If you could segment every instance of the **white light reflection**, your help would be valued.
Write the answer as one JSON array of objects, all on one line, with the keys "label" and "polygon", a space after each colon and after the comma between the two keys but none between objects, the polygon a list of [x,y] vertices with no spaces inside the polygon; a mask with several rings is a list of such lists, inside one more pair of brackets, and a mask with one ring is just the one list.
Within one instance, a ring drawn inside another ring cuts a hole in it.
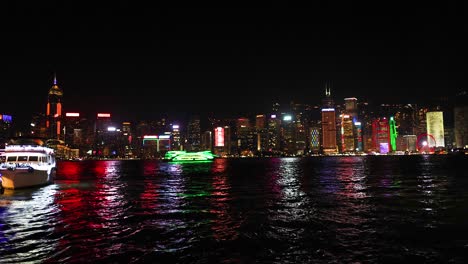
[{"label": "white light reflection", "polygon": [[[0,250],[1,260],[7,262],[33,258],[39,255],[50,255],[54,253],[58,244],[59,238],[53,239],[48,235],[54,232],[57,222],[53,221],[60,212],[54,200],[55,196],[58,191],[58,186],[54,184],[42,187],[30,189],[10,190],[6,190],[2,198],[2,203],[0,206],[6,205],[7,209],[2,214],[2,218],[0,223],[9,228],[0,229],[0,243]],[[8,255],[8,252],[18,252],[14,254]],[[23,248],[28,248],[29,250],[25,252]]]}]

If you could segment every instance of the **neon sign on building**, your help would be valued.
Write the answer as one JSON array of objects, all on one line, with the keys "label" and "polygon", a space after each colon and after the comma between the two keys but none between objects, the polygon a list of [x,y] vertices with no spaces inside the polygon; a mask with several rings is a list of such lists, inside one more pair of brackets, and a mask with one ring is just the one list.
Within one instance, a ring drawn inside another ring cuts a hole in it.
[{"label": "neon sign on building", "polygon": [[215,146],[218,147],[223,147],[224,145],[224,128],[222,127],[219,127],[215,128]]}]

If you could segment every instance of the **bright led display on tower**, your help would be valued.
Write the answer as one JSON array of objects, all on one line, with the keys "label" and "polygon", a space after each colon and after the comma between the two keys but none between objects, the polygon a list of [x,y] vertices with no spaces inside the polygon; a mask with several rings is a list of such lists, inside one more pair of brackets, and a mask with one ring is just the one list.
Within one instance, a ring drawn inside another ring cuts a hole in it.
[{"label": "bright led display on tower", "polygon": [[0,115],[0,120],[2,120],[6,123],[10,123],[12,122],[12,118],[11,115],[7,115],[3,114],[4,115]]},{"label": "bright led display on tower", "polygon": [[224,128],[222,127],[219,127],[215,128],[215,146],[218,147],[223,147],[224,145]]},{"label": "bright led display on tower", "polygon": [[111,117],[111,114],[109,113],[98,113],[97,115],[98,119],[99,117],[102,118],[104,117],[109,118]]},{"label": "bright led display on tower", "polygon": [[78,117],[81,115],[78,113],[66,113],[65,116],[70,117]]},{"label": "bright led display on tower", "polygon": [[290,115],[286,115],[283,117],[283,121],[291,121],[292,120],[292,116]]},{"label": "bright led display on tower", "polygon": [[379,149],[381,154],[387,154],[389,151],[389,144],[387,143],[379,143]]}]

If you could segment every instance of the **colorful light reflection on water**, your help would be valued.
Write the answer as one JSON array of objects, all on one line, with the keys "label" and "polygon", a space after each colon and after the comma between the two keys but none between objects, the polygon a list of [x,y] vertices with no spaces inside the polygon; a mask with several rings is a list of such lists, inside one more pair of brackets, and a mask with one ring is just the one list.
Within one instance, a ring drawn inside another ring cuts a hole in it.
[{"label": "colorful light reflection on water", "polygon": [[397,157],[365,157],[276,158],[264,159],[217,159],[208,163],[173,163],[153,161],[102,161],[60,162],[56,183],[48,186],[22,190],[7,190],[0,198],[0,262],[81,263],[85,262],[140,263],[217,263],[222,262],[239,263],[262,262],[275,263],[346,262],[446,262],[461,263],[466,261],[468,210],[468,178],[463,170],[466,160],[456,161],[437,156]]}]

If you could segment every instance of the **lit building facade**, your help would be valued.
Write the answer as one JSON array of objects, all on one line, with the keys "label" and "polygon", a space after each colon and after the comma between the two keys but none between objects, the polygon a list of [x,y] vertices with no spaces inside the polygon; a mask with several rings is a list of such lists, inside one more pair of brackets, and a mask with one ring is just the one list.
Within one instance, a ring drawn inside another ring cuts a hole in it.
[{"label": "lit building facade", "polygon": [[441,148],[445,147],[444,133],[443,112],[441,111],[431,111],[426,113],[426,117],[427,121],[426,120],[427,128],[427,133],[433,137],[435,141],[428,140],[428,143],[430,148],[434,147],[436,148],[441,147]]},{"label": "lit building facade", "polygon": [[309,128],[310,134],[310,149],[311,153],[317,154],[320,150],[320,128],[317,126],[312,126]]},{"label": "lit building facade", "polygon": [[256,134],[252,128],[250,124],[250,119],[243,117],[236,119],[236,131],[237,147],[237,151],[239,155],[244,156],[251,156],[256,149],[256,138],[257,140]]},{"label": "lit building facade", "polygon": [[454,108],[454,130],[456,146],[458,148],[468,148],[468,106],[458,106]]},{"label": "lit building facade", "polygon": [[390,117],[389,124],[390,142],[391,151],[393,151],[393,152],[397,150],[397,136],[398,136],[396,127],[396,123],[394,117],[392,117],[394,116]]},{"label": "lit building facade", "polygon": [[172,127],[172,144],[171,149],[174,150],[182,150],[181,138],[180,131],[180,125],[176,124],[173,124]]},{"label": "lit building facade", "polygon": [[280,151],[280,131],[281,121],[277,116],[276,114],[272,114],[269,119],[268,122],[268,151],[274,153],[276,153]]},{"label": "lit building facade", "polygon": [[349,98],[346,98],[344,99],[345,103],[345,110],[346,114],[350,115],[351,119],[355,120],[357,118],[358,112],[358,107],[357,98],[353,97]]},{"label": "lit building facade", "polygon": [[355,137],[354,135],[356,151],[358,152],[362,152],[363,150],[363,144],[362,127],[362,123],[358,121],[357,121],[353,123],[355,124],[354,125]]},{"label": "lit building facade", "polygon": [[321,118],[322,130],[322,149],[324,154],[334,154],[338,152],[337,143],[337,133],[336,114],[335,109],[334,102],[331,96],[331,89],[327,82],[325,89],[325,96],[322,100]]},{"label": "lit building facade", "polygon": [[387,118],[383,117],[384,118],[378,118],[373,120],[372,125],[372,137],[373,149],[378,151],[378,152],[382,154],[386,154],[391,150],[390,143],[390,134],[389,123]]},{"label": "lit building facade", "polygon": [[12,124],[12,116],[10,115],[4,114],[0,114],[0,149],[4,149],[5,145],[5,143],[9,140],[12,135],[12,130],[11,132]]},{"label": "lit building facade", "polygon": [[55,76],[54,77],[53,84],[48,93],[48,98],[46,110],[46,123],[47,137],[51,139],[59,139],[63,140],[62,133],[63,116],[62,115],[62,102],[63,92],[61,88],[57,84],[57,80]]},{"label": "lit building facade", "polygon": [[335,108],[324,108],[321,110],[322,116],[321,122],[322,126],[322,146],[324,154],[332,154],[337,153],[337,145],[336,138],[337,134],[336,131]]},{"label": "lit building facade", "polygon": [[342,114],[341,116],[340,114],[341,120],[341,137],[342,151],[343,153],[348,152],[355,152],[355,146],[354,133],[352,116],[347,114]]}]

